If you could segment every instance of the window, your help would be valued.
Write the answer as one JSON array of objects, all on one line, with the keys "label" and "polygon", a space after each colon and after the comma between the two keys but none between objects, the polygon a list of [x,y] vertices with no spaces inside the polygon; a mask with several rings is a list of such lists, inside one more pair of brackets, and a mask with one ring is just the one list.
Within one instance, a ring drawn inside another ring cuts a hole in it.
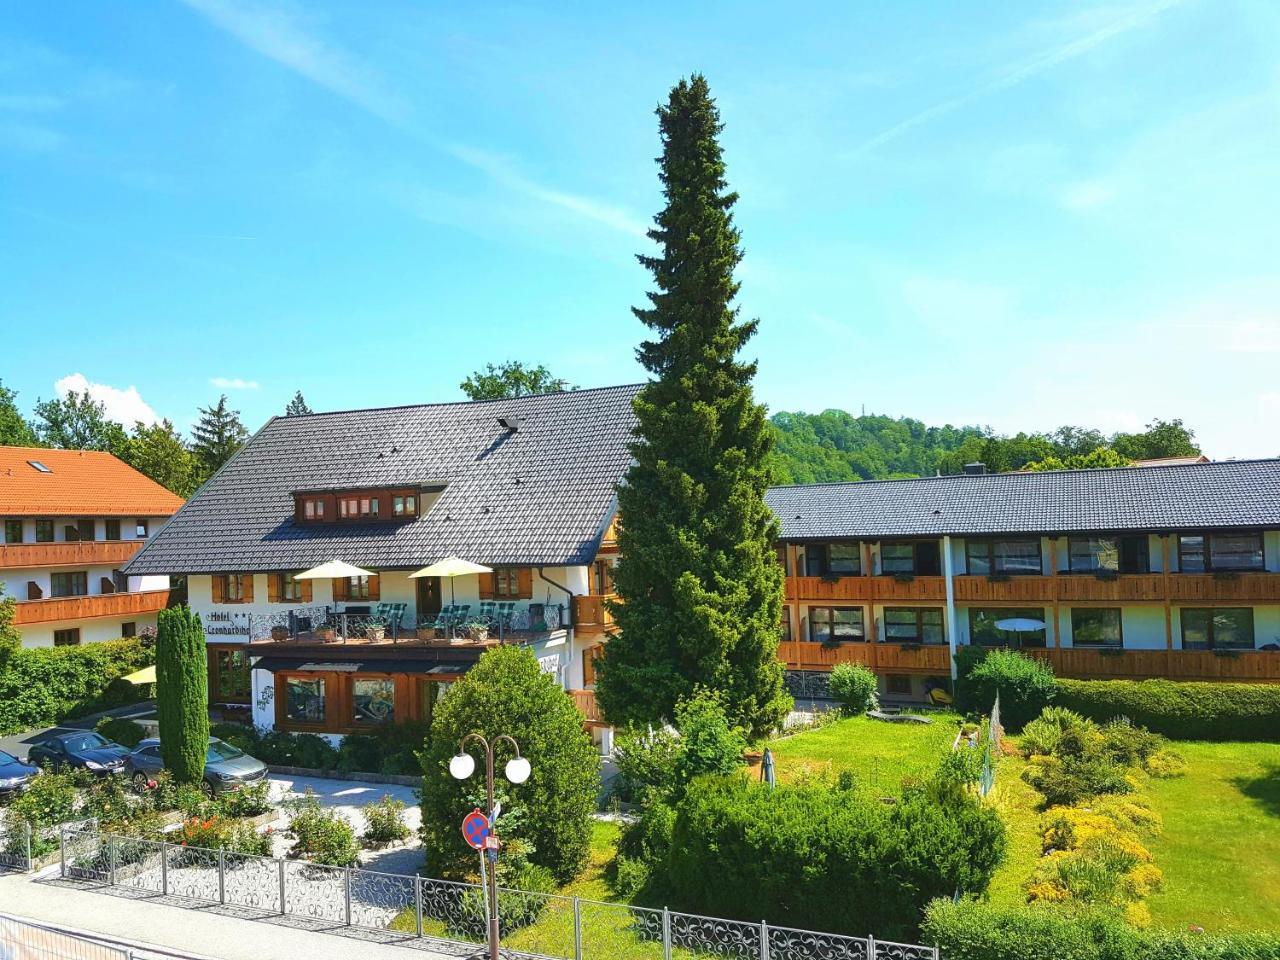
[{"label": "window", "polygon": [[392,498],[393,514],[398,517],[407,517],[416,516],[417,512],[417,499],[416,495],[409,495],[403,496],[397,495]]},{"label": "window", "polygon": [[55,630],[53,636],[54,647],[67,646],[74,646],[80,644],[80,628],[68,628],[70,629]]},{"label": "window", "polygon": [[88,595],[88,576],[87,571],[78,571],[74,572],[55,572],[51,574],[51,597],[76,597]]},{"label": "window", "polygon": [[322,521],[325,517],[325,503],[323,498],[308,498],[304,500],[304,515],[306,520],[311,521]]},{"label": "window", "polygon": [[375,725],[394,722],[395,685],[393,679],[363,679],[357,678],[352,680],[352,722],[357,725]]},{"label": "window", "polygon": [[371,598],[370,589],[370,578],[366,576],[358,576],[346,578],[346,600],[368,600]]},{"label": "window", "polygon": [[23,527],[21,519],[5,519],[5,542],[10,544],[23,542]]},{"label": "window", "polygon": [[914,643],[945,643],[942,608],[886,608],[884,612],[885,642]]},{"label": "window", "polygon": [[1119,571],[1119,545],[1116,537],[1070,537],[1068,546],[1069,570],[1074,573],[1090,573],[1102,571]]},{"label": "window", "polygon": [[911,696],[912,692],[912,688],[911,677],[904,675],[888,675],[886,678],[886,692],[893,695]]},{"label": "window", "polygon": [[1119,566],[1120,572],[1138,574],[1150,572],[1149,549],[1149,538],[1145,535],[1132,535],[1119,537]]},{"label": "window", "polygon": [[344,497],[339,502],[340,514],[343,519],[377,518],[379,513],[378,506],[378,499],[374,497]]},{"label": "window", "polygon": [[277,574],[277,581],[278,597],[281,602],[298,601],[303,600],[303,581],[298,580],[291,574]]},{"label": "window", "polygon": [[79,540],[84,541],[92,541],[96,539],[95,524],[93,518],[80,518],[77,522],[77,532]]},{"label": "window", "polygon": [[881,548],[881,569],[884,574],[938,575],[941,570],[939,544],[935,541],[917,541],[901,543],[884,543]]},{"label": "window", "polygon": [[296,723],[313,724],[323,724],[326,717],[326,680],[317,678],[289,677],[286,681],[285,706],[285,719]]},{"label": "window", "polygon": [[1040,575],[1042,571],[1040,543],[1039,539],[1021,540],[966,540],[967,567],[969,574]]},{"label": "window", "polygon": [[105,539],[109,541],[119,541],[121,538],[121,521],[117,518],[109,518],[105,520]]},{"label": "window", "polygon": [[512,599],[520,597],[519,568],[513,567],[495,567],[493,575],[494,579],[494,598]]},{"label": "window", "polygon": [[39,472],[44,473],[52,473],[51,469],[44,464],[43,462],[35,460],[27,460],[29,465]]},{"label": "window", "polygon": [[1119,608],[1096,608],[1080,609],[1072,609],[1072,646],[1086,647],[1090,646],[1119,648],[1123,647],[1121,611]]},{"label": "window", "polygon": [[592,578],[592,594],[599,596],[610,595],[614,593],[613,564],[610,560],[596,560],[593,565]]},{"label": "window", "polygon": [[248,654],[242,649],[215,649],[211,682],[217,703],[247,703],[250,697],[251,688],[249,662]]},{"label": "window", "polygon": [[806,576],[855,576],[861,574],[861,563],[860,548],[857,543],[816,543],[807,545],[805,552]]},{"label": "window", "polygon": [[253,599],[252,574],[225,574],[214,577],[213,602],[218,603],[250,603]]},{"label": "window", "polygon": [[137,627],[136,622],[130,621],[121,623],[121,638],[132,638],[136,636],[137,632]]},{"label": "window", "polygon": [[148,523],[146,519],[137,519],[135,523],[135,537],[139,539],[144,539],[148,537]]},{"label": "window", "polygon": [[1258,533],[1216,533],[1209,535],[1192,535],[1179,537],[1179,569],[1183,572],[1261,571],[1265,569],[1262,534]]},{"label": "window", "polygon": [[784,642],[790,642],[792,639],[792,629],[790,608],[784,604],[780,625],[780,639]]},{"label": "window", "polygon": [[35,521],[35,538],[36,542],[53,542],[55,538],[54,531],[54,521],[46,519],[40,519]]},{"label": "window", "polygon": [[[969,608],[970,643],[979,646],[1046,647],[1045,611],[1041,608]],[[1034,623],[1040,623],[1039,629],[1012,630],[998,626],[999,622],[1008,624],[1013,620],[1027,621],[1016,625],[1031,628]]]},{"label": "window", "polygon": [[1181,608],[1180,615],[1183,648],[1189,650],[1207,650],[1253,649],[1255,645],[1254,636],[1254,618],[1252,608]]},{"label": "window", "polygon": [[120,593],[128,591],[128,577],[120,570],[117,569],[112,571],[111,583],[112,583],[113,592]]},{"label": "window", "polygon": [[844,608],[832,607],[810,607],[809,612],[809,639],[813,642],[865,641],[864,614],[861,607]]}]

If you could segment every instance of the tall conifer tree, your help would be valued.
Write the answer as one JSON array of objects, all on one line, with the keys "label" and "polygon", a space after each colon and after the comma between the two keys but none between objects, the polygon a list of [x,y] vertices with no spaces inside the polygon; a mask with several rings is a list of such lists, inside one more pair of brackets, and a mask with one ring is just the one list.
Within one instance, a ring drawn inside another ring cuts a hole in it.
[{"label": "tall conifer tree", "polygon": [[199,784],[203,777],[209,736],[207,650],[201,618],[184,605],[159,612],[156,645],[156,695],[162,758],[165,766],[179,783]]},{"label": "tall conifer tree", "polygon": [[620,524],[615,618],[619,633],[606,644],[597,689],[604,713],[616,724],[643,723],[673,718],[675,703],[701,684],[718,690],[733,720],[758,736],[782,721],[790,705],[777,652],[781,622],[783,574],[773,551],[780,527],[765,502],[771,441],[763,407],[754,401],[751,384],[756,364],[739,361],[739,354],[757,328],[756,321],[739,321],[733,301],[740,287],[732,275],[742,256],[731,210],[738,196],[728,189],[718,136],[723,126],[704,77],[680,81],[658,113],[663,151],[658,165],[667,203],[648,235],[660,246],[659,255],[638,257],[656,281],[648,306],[633,311],[656,335],[639,347],[638,358],[653,377],[634,402],[638,423],[631,468],[619,492]]},{"label": "tall conifer tree", "polygon": [[220,396],[217,404],[199,410],[200,418],[192,429],[193,439],[192,449],[203,465],[206,477],[213,474],[235,454],[247,441],[249,434],[239,418],[239,411],[230,409],[226,394]]}]

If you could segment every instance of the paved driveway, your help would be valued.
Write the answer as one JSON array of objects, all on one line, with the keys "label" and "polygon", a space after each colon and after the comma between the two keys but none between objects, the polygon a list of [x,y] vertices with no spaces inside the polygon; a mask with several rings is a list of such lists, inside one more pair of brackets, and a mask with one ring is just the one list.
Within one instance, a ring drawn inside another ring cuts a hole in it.
[{"label": "paved driveway", "polygon": [[82,730],[93,729],[101,718],[108,715],[129,717],[146,715],[154,712],[155,706],[151,700],[138,703],[67,721],[62,725],[42,728],[0,737],[0,749],[20,758],[25,758],[28,754],[30,747],[60,733]]}]

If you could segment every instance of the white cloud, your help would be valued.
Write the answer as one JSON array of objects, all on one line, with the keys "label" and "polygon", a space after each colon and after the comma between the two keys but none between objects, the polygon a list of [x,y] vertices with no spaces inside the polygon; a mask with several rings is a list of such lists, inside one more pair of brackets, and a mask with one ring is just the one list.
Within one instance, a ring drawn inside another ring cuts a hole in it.
[{"label": "white cloud", "polygon": [[1182,0],[1157,0],[1139,7],[1087,34],[1004,68],[996,77],[965,92],[943,100],[893,125],[865,141],[853,151],[854,156],[867,153],[934,119],[981,99],[1014,87],[1043,72],[1087,53],[1116,37],[1142,25]]},{"label": "white cloud", "polygon": [[158,422],[161,417],[142,399],[134,384],[122,389],[105,384],[92,382],[82,373],[76,372],[63,377],[54,383],[54,389],[59,397],[65,397],[69,392],[88,393],[93,400],[103,405],[107,418],[129,427],[139,421],[149,425]]},{"label": "white cloud", "polygon": [[260,388],[260,384],[256,381],[239,378],[213,377],[209,381],[212,386],[222,389],[233,390],[255,390]]}]

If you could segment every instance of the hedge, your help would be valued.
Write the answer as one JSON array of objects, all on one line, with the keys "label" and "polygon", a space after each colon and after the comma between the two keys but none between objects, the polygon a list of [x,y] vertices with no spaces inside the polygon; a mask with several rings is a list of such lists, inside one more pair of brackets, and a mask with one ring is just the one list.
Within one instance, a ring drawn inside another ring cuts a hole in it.
[{"label": "hedge", "polygon": [[891,806],[868,794],[822,786],[768,788],[726,778],[695,780],[677,806],[670,842],[663,859],[653,865],[645,901],[679,903],[682,910],[755,922],[762,917],[785,918],[788,925],[862,936],[873,930],[876,936],[906,941],[915,936],[925,905],[935,897],[984,892],[1005,851],[1004,827],[995,811],[960,793],[918,788]]},{"label": "hedge", "polygon": [[144,699],[146,689],[117,679],[155,662],[153,651],[143,646],[138,638],[89,643],[84,645],[46,648],[22,648],[12,651],[0,675],[0,735],[59,723],[70,716],[80,715]]},{"label": "hedge", "polygon": [[938,946],[945,960],[1280,960],[1280,935],[1260,934],[1203,935],[1155,929],[1143,930],[1130,926],[1118,918],[1100,914],[1071,916],[1050,908],[998,908],[970,901],[956,903],[939,899],[929,905],[922,928],[923,943]]},{"label": "hedge", "polygon": [[956,703],[958,708],[967,714],[979,716],[990,712],[997,695],[1000,699],[1002,724],[1009,731],[1016,732],[1033,719],[1054,699],[1057,692],[1052,668],[1046,663],[1012,650],[996,649],[987,651],[969,646],[964,656],[956,655],[957,670]]},{"label": "hedge", "polygon": [[1135,724],[1174,739],[1208,740],[1280,741],[1280,684],[1219,683],[1160,680],[1098,680],[1090,681],[1059,679],[1055,705],[1066,707],[1101,723],[1123,715]]}]

